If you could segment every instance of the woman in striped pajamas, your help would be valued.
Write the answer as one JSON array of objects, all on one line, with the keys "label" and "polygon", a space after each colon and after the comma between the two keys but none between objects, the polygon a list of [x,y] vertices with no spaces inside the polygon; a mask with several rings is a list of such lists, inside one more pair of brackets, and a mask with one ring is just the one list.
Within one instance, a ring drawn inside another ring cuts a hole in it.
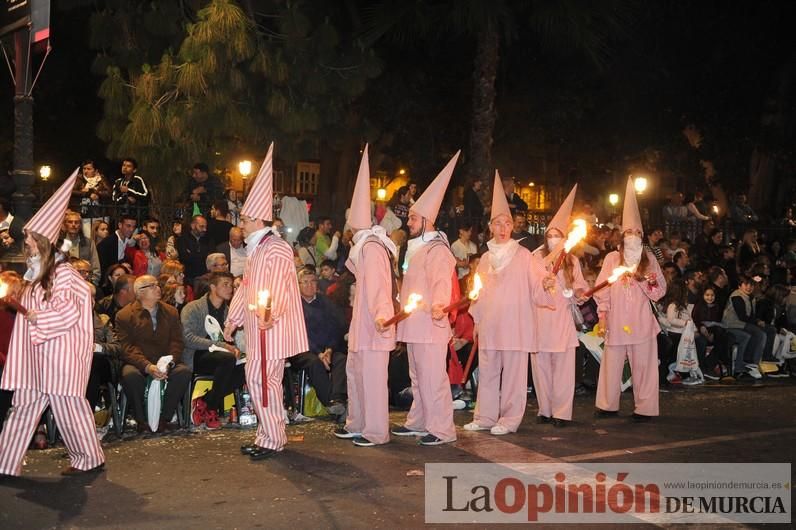
[{"label": "woman in striped pajamas", "polygon": [[25,250],[29,267],[25,275],[25,283],[20,302],[27,310],[27,315],[20,314],[15,320],[6,364],[0,388],[15,391],[10,412],[0,437],[0,475],[20,476],[24,455],[42,413],[50,406],[68,451],[71,465],[63,471],[62,475],[76,475],[104,469],[104,455],[96,435],[93,415],[85,395],[92,360],[93,342],[92,299],[89,285],[67,261],[62,242],[60,230],[67,204],[77,173],[75,172],[25,226]]}]

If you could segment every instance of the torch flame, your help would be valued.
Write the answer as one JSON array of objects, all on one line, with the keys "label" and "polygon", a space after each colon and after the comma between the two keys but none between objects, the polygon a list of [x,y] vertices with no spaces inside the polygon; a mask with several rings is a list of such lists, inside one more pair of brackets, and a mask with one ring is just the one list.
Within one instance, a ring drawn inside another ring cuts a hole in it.
[{"label": "torch flame", "polygon": [[404,312],[408,314],[412,313],[413,311],[417,309],[418,304],[422,299],[421,295],[415,293],[411,293],[408,298],[408,303],[404,307]]},{"label": "torch flame", "polygon": [[5,283],[0,281],[0,298],[4,298],[7,295],[8,291],[8,285]]},{"label": "torch flame", "polygon": [[477,299],[479,295],[479,293],[483,286],[480,276],[477,272],[474,276],[472,289],[469,291],[468,298],[473,301]]},{"label": "torch flame", "polygon": [[635,271],[637,266],[635,265],[631,267],[620,266],[614,269],[611,275],[608,279],[608,282],[612,284],[616,282],[619,278],[626,274],[633,274]]},{"label": "torch flame", "polygon": [[269,303],[270,295],[269,290],[265,289],[258,292],[258,306],[262,308],[268,307]]},{"label": "torch flame", "polygon": [[581,219],[575,219],[573,222],[574,226],[569,233],[564,246],[564,252],[569,253],[573,247],[586,237],[587,233],[587,226],[585,221]]}]

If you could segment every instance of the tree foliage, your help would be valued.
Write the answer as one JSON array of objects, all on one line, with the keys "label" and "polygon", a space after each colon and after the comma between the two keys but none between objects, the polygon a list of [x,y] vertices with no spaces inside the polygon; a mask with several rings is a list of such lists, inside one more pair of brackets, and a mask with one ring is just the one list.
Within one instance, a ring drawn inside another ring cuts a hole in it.
[{"label": "tree foliage", "polygon": [[170,197],[177,185],[172,177],[180,175],[196,161],[203,160],[217,167],[229,166],[238,155],[260,156],[270,140],[277,140],[279,157],[291,163],[301,157],[318,157],[319,138],[339,131],[352,102],[363,93],[368,80],[381,74],[381,63],[371,50],[343,36],[352,33],[339,30],[350,23],[347,10],[329,3],[320,11],[312,3],[272,1],[258,2],[256,11],[248,1],[242,5],[231,0],[212,0],[201,2],[127,2],[105,0],[91,18],[91,44],[99,51],[94,67],[105,75],[98,93],[104,102],[104,114],[97,133],[108,144],[108,157],[134,156],[158,192]]}]

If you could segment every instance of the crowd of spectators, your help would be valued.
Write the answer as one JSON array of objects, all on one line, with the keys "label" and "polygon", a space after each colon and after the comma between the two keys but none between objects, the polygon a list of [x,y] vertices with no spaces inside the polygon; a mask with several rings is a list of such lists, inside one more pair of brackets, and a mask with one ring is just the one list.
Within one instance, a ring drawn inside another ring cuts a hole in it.
[{"label": "crowd of spectators", "polygon": [[[144,388],[147,376],[168,381],[159,430],[172,430],[171,419],[195,375],[213,376],[213,390],[193,402],[192,421],[215,430],[225,418],[224,396],[244,385],[243,369],[237,360],[245,356],[245,341],[230,346],[205,326],[210,317],[223,326],[229,302],[244,273],[247,246],[237,222],[241,204],[235,191],[227,190],[203,162],[195,165],[184,190],[186,218],[162,220],[142,215],[139,207],[150,201],[150,192],[133,159],[124,159],[120,177],[111,186],[88,160],[73,193],[73,206],[64,217],[64,232],[71,243],[70,262],[96,290],[96,351],[87,396],[92,406],[98,406],[109,381],[121,383],[140,432],[145,431]],[[687,197],[678,192],[664,209],[660,226],[646,226],[646,247],[661,265],[669,289],[656,308],[663,331],[659,340],[660,376],[664,386],[695,383],[673,369],[678,343],[688,323],[693,321],[700,367],[706,379],[749,380],[790,375],[791,330],[796,330],[796,293],[791,288],[796,260],[796,224],[790,208],[778,224],[760,228],[760,220],[740,193],[725,218],[719,219],[702,193]],[[311,350],[290,359],[291,370],[305,370],[321,404],[342,420],[346,406],[346,339],[355,277],[344,267],[354,238],[346,225],[335,227],[332,217],[320,216],[298,230],[294,247],[297,274]],[[462,293],[470,290],[479,258],[489,239],[489,207],[482,202],[483,182],[478,180],[466,187],[462,206],[446,212],[449,223],[442,225],[450,240]],[[621,242],[621,228],[611,223],[599,224],[588,202],[582,200],[575,215],[589,222],[588,236],[574,249],[587,280],[592,286],[605,256]],[[401,252],[393,264],[396,284],[401,282],[407,237],[406,218],[417,189],[415,184],[399,188],[388,202],[374,204],[374,222],[383,225]],[[517,195],[512,178],[502,182],[514,219],[512,237],[532,251],[542,243],[540,230],[528,230],[528,205]],[[466,365],[473,342],[473,322],[466,310],[451,320],[454,353],[451,365]],[[400,348],[390,360],[390,394],[393,405],[407,405],[408,367],[405,351]],[[6,249],[21,241],[21,228],[6,199],[0,199],[0,239]],[[592,359],[579,349],[576,393],[597,382]],[[573,314],[580,331],[588,333],[597,321],[594,301],[588,301]],[[157,359],[171,354],[173,366],[165,372],[157,368]],[[454,399],[466,393],[453,376]],[[0,309],[4,330],[13,313]],[[0,392],[0,422],[8,398]],[[284,224],[276,217],[274,224],[285,238]],[[0,343],[0,367],[5,351]]]}]

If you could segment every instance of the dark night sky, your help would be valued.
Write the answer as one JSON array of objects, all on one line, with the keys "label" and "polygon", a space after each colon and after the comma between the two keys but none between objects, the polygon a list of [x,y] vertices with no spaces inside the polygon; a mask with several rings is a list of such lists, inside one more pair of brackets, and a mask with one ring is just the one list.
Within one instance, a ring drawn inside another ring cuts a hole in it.
[{"label": "dark night sky", "polygon": [[[559,175],[594,177],[628,166],[646,147],[664,151],[664,166],[680,176],[698,173],[697,157],[689,152],[680,130],[687,121],[697,123],[710,141],[708,147],[725,179],[744,181],[750,152],[761,134],[760,123],[767,96],[778,95],[777,76],[788,65],[794,70],[793,22],[796,9],[793,2],[664,2],[643,2],[626,37],[617,42],[607,67],[599,72],[581,58],[550,49],[543,50],[520,28],[520,36],[502,51],[498,83],[498,117],[493,154],[495,165],[526,178],[540,172],[539,159],[527,145],[540,145],[543,153],[557,153]],[[363,107],[374,113],[372,121],[397,130],[392,155],[422,169],[435,159],[433,151],[467,143],[472,44],[460,42],[429,48],[419,45],[404,50],[383,42],[376,50],[386,63],[385,72],[364,95]],[[88,49],[88,19],[86,11],[56,12],[52,16],[53,49],[35,90],[36,165],[47,162],[63,173],[86,157],[102,160],[104,147],[93,132],[101,113],[101,101],[95,96],[100,80],[89,71],[95,53]],[[13,137],[11,83],[6,72],[0,85],[0,157],[4,168],[10,168]],[[779,104],[788,121],[786,135],[792,145],[794,98],[792,85]],[[396,97],[408,102],[391,114]]]}]

